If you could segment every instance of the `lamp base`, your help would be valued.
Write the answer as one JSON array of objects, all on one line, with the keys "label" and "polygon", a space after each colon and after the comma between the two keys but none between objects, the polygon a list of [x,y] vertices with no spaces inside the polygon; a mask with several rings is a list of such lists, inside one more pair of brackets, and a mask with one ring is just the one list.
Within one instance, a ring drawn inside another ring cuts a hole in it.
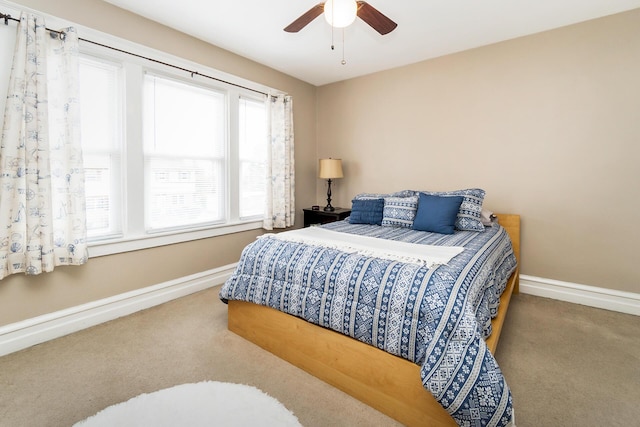
[{"label": "lamp base", "polygon": [[331,204],[331,186],[332,180],[328,178],[327,199],[327,205],[322,209],[326,212],[331,212],[335,211],[335,209]]}]

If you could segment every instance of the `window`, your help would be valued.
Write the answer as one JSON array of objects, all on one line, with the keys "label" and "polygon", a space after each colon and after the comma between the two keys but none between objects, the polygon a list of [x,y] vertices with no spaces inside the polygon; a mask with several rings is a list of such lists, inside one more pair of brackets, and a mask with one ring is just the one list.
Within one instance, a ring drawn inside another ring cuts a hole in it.
[{"label": "window", "polygon": [[146,73],[144,80],[144,120],[145,186],[145,231],[156,231],[174,228],[219,223],[226,219],[225,150],[226,144],[225,111],[225,97],[223,93]]},{"label": "window", "polygon": [[239,107],[239,175],[240,179],[239,196],[239,214],[240,218],[262,217],[265,209],[266,198],[267,158],[267,106],[262,102],[246,98],[240,98]]},{"label": "window", "polygon": [[89,240],[93,239],[122,236],[122,145],[121,107],[122,101],[121,90],[121,67],[116,63],[98,60],[84,55],[80,61],[80,94],[81,134],[83,150],[83,161],[85,169],[85,184],[87,216],[87,231]]},{"label": "window", "polygon": [[[81,55],[81,85],[80,96],[86,191],[88,235],[93,250],[92,256],[130,250],[261,227],[266,197],[268,125],[268,104],[266,97],[249,90],[197,77],[132,56],[104,49],[85,46]],[[119,244],[120,247],[97,252],[94,248]]]}]

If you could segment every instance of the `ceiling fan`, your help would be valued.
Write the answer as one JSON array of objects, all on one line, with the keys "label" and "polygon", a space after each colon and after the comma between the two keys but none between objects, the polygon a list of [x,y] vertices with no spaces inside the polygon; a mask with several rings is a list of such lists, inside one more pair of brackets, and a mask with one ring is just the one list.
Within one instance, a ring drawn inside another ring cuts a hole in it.
[{"label": "ceiling fan", "polygon": [[[292,33],[298,32],[324,12],[328,23],[335,27],[343,27],[348,25],[354,20],[356,15],[375,30],[382,35],[388,34],[396,28],[397,24],[365,1],[333,0],[326,0],[328,1],[317,4],[286,27],[285,26],[284,31]],[[343,5],[338,3],[344,3],[347,8],[354,8],[350,11],[351,17],[347,24],[339,24],[336,19],[334,23],[334,14],[339,13],[338,8]]]}]

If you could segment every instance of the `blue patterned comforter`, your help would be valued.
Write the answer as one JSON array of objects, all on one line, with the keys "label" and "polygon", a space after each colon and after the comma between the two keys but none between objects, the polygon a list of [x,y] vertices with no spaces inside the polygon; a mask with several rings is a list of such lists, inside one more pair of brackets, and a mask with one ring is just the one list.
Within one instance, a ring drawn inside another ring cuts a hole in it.
[{"label": "blue patterned comforter", "polygon": [[508,235],[502,226],[495,224],[483,232],[457,231],[452,236],[401,228],[351,224],[346,220],[322,226],[331,230],[420,244],[462,246],[466,249],[445,265],[430,269],[423,266],[347,253],[334,249],[262,237],[245,247],[236,270],[223,286],[220,293],[221,300],[242,300],[268,306],[347,335],[420,365],[422,383],[459,424],[465,426],[505,426],[512,418],[512,397],[502,373],[484,340],[491,332],[491,318],[496,314],[500,296],[517,263]]}]

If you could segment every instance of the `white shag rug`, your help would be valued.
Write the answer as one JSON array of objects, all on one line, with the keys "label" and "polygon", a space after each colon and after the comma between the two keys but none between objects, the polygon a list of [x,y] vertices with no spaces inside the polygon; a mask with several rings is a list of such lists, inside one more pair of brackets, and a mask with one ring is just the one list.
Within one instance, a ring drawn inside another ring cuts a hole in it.
[{"label": "white shag rug", "polygon": [[140,395],[125,402],[113,405],[74,425],[74,427],[121,427],[130,426],[141,427],[148,426],[161,427],[188,426],[192,427],[205,426],[246,427],[246,426],[301,427],[297,417],[276,399],[254,387],[245,385],[210,381],[192,384],[184,384],[147,394]]}]

